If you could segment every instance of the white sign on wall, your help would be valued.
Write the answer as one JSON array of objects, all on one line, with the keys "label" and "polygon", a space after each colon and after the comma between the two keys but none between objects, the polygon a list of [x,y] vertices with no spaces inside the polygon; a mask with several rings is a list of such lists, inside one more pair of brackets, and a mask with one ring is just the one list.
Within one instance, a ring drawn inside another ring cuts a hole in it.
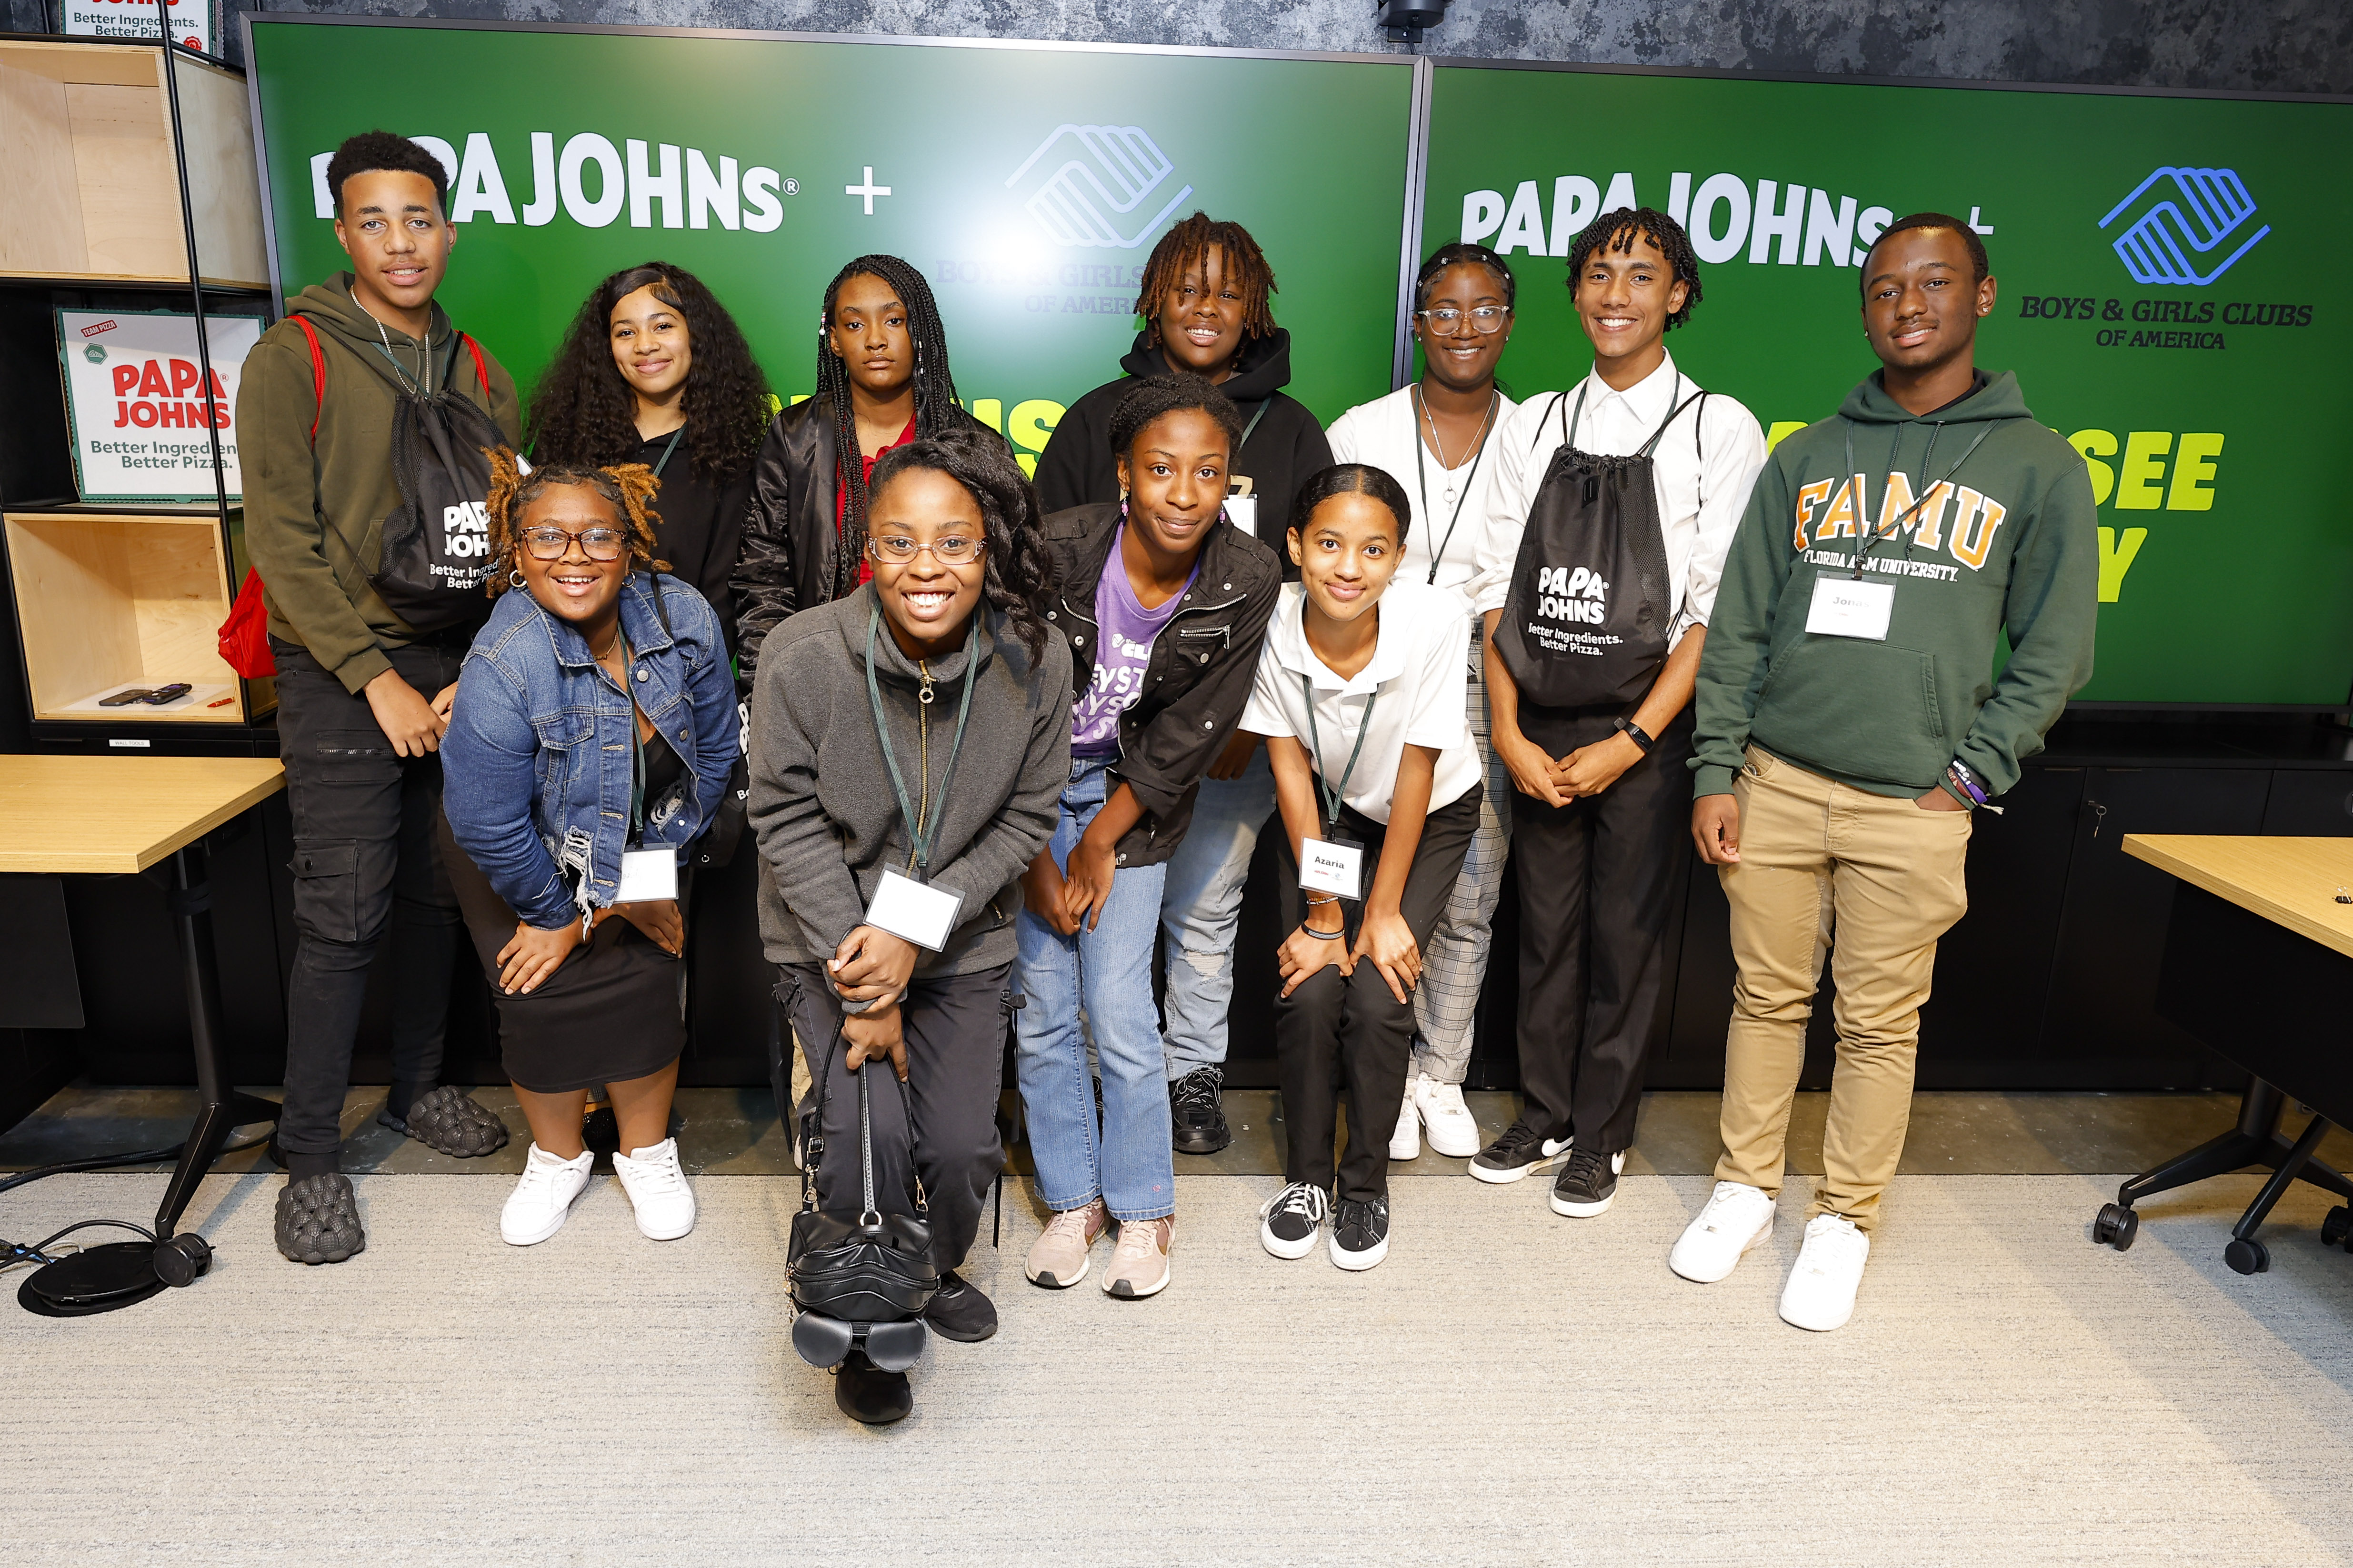
[{"label": "white sign on wall", "polygon": [[[158,27],[158,8],[153,0],[64,0],[64,31],[69,35],[121,38],[155,38]],[[166,0],[174,41],[204,53],[215,55],[214,0]]]},{"label": "white sign on wall", "polygon": [[206,317],[213,376],[208,386],[199,366],[195,317],[186,313],[61,310],[57,311],[62,370],[79,494],[89,501],[214,500],[212,432],[217,430],[227,496],[233,500],[242,498],[234,410],[242,363],[258,341],[263,323],[253,317]]}]

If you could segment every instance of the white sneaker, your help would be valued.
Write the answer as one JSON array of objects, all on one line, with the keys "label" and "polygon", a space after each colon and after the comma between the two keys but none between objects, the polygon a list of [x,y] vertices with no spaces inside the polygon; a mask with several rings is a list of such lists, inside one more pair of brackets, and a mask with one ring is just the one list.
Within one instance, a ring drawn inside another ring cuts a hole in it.
[{"label": "white sneaker", "polygon": [[1391,1161],[1410,1161],[1419,1157],[1420,1151],[1420,1126],[1413,1084],[1409,1082],[1402,1100],[1400,1113],[1388,1144],[1388,1156]]},{"label": "white sneaker", "polygon": [[662,1241],[681,1238],[692,1230],[697,1215],[696,1201],[680,1166],[674,1137],[628,1155],[614,1154],[614,1170],[632,1204],[640,1233],[650,1240]]},{"label": "white sneaker", "polygon": [[589,1151],[570,1161],[548,1153],[534,1142],[529,1147],[525,1170],[503,1207],[501,1219],[501,1235],[507,1243],[518,1246],[533,1246],[553,1237],[565,1223],[570,1206],[587,1186],[594,1157]]},{"label": "white sneaker", "polygon": [[1776,1201],[1757,1187],[1719,1180],[1704,1209],[1687,1226],[1670,1253],[1669,1266],[1677,1275],[1698,1283],[1715,1283],[1728,1277],[1744,1255],[1769,1237],[1775,1218]]},{"label": "white sneaker", "polygon": [[1794,1326],[1815,1331],[1831,1331],[1843,1327],[1851,1320],[1870,1247],[1870,1238],[1844,1216],[1822,1213],[1807,1224],[1802,1248],[1785,1285],[1779,1302],[1779,1317]]},{"label": "white sneaker", "polygon": [[1460,1084],[1439,1082],[1419,1075],[1411,1087],[1411,1097],[1432,1152],[1450,1157],[1465,1159],[1477,1154],[1483,1146],[1475,1116],[1467,1109]]}]

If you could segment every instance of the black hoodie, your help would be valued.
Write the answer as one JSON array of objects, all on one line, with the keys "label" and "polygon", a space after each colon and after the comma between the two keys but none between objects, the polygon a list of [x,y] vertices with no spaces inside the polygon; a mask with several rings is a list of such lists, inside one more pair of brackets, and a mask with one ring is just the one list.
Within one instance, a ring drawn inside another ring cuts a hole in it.
[{"label": "black hoodie", "polygon": [[[1295,576],[1282,542],[1293,500],[1307,479],[1334,461],[1322,427],[1309,408],[1280,391],[1291,379],[1289,331],[1279,328],[1271,335],[1246,342],[1233,374],[1218,389],[1235,403],[1249,430],[1232,466],[1233,478],[1249,478],[1257,501],[1257,535],[1284,563],[1285,576]],[[1127,375],[1088,392],[1063,415],[1038,464],[1035,479],[1043,510],[1050,514],[1079,506],[1120,500],[1120,487],[1109,428],[1113,409],[1140,377],[1170,374],[1155,332],[1146,330],[1120,363]]]}]

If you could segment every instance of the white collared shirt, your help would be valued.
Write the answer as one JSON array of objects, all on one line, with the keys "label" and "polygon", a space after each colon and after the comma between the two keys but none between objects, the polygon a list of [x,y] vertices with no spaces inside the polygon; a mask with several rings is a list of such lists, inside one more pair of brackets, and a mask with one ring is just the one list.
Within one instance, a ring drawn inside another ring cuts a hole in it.
[{"label": "white collared shirt", "polygon": [[[1266,634],[1252,690],[1239,727],[1260,735],[1293,737],[1309,749],[1320,777],[1335,784],[1345,773],[1345,802],[1364,816],[1386,826],[1406,744],[1437,749],[1430,810],[1453,804],[1479,781],[1482,770],[1468,722],[1464,668],[1470,629],[1462,595],[1409,578],[1401,567],[1375,606],[1380,617],[1375,651],[1363,671],[1344,681],[1307,645],[1302,616],[1304,591],[1299,583],[1285,584]],[[1303,675],[1315,691],[1313,740]],[[1352,772],[1348,763],[1362,733],[1364,746]]]},{"label": "white collared shirt", "polygon": [[[1593,373],[1556,399],[1549,395],[1523,403],[1493,438],[1489,459],[1497,472],[1478,552],[1479,575],[1472,594],[1480,614],[1504,607],[1527,517],[1568,423],[1576,424],[1576,447],[1593,455],[1630,456],[1651,440],[1675,408],[1700,390],[1668,356],[1651,374],[1621,394]],[[1670,647],[1689,626],[1709,621],[1729,545],[1767,454],[1761,428],[1747,408],[1730,396],[1712,393],[1702,403],[1679,414],[1653,450],[1653,474],[1675,616],[1669,629]],[[1581,416],[1576,412],[1579,391],[1585,395]]]},{"label": "white collared shirt", "polygon": [[1496,468],[1497,438],[1517,405],[1498,392],[1494,421],[1482,456],[1466,451],[1456,468],[1445,469],[1424,445],[1411,385],[1345,412],[1325,432],[1335,463],[1360,462],[1385,469],[1406,490],[1412,510],[1398,579],[1430,583],[1433,553],[1438,554],[1435,585],[1469,593],[1479,572],[1478,556]]}]

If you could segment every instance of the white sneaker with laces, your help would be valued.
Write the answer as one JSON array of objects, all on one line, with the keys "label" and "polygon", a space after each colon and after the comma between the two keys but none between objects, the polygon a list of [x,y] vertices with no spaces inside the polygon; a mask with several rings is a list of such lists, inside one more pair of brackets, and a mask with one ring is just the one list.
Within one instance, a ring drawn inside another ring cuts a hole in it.
[{"label": "white sneaker with laces", "polygon": [[528,1151],[524,1173],[503,1207],[501,1218],[501,1239],[513,1246],[533,1246],[552,1237],[565,1225],[570,1207],[587,1185],[595,1154],[586,1151],[575,1160],[565,1160],[549,1153],[533,1142]]},{"label": "white sneaker with laces", "polygon": [[1682,1278],[1699,1283],[1716,1283],[1728,1277],[1744,1255],[1769,1237],[1775,1218],[1776,1200],[1755,1186],[1719,1180],[1703,1211],[1690,1222],[1670,1253],[1670,1268]]},{"label": "white sneaker with laces", "polygon": [[1475,1116],[1467,1109],[1460,1084],[1440,1082],[1419,1075],[1412,1085],[1412,1099],[1432,1152],[1450,1157],[1466,1159],[1478,1153],[1483,1145]]},{"label": "white sneaker with laces", "polygon": [[638,1226],[645,1237],[660,1242],[683,1237],[692,1230],[698,1214],[694,1196],[680,1165],[675,1138],[626,1155],[617,1152],[613,1158],[615,1172],[632,1204]]},{"label": "white sneaker with laces", "polygon": [[1409,1081],[1403,1095],[1400,1114],[1388,1142],[1388,1156],[1391,1161],[1410,1161],[1419,1157],[1420,1151],[1420,1126],[1413,1084]]},{"label": "white sneaker with laces", "polygon": [[1855,1300],[1870,1249],[1870,1237],[1843,1216],[1827,1213],[1816,1216],[1807,1225],[1802,1249],[1787,1280],[1779,1301],[1779,1315],[1787,1323],[1813,1331],[1831,1331],[1845,1326],[1853,1314]]}]

